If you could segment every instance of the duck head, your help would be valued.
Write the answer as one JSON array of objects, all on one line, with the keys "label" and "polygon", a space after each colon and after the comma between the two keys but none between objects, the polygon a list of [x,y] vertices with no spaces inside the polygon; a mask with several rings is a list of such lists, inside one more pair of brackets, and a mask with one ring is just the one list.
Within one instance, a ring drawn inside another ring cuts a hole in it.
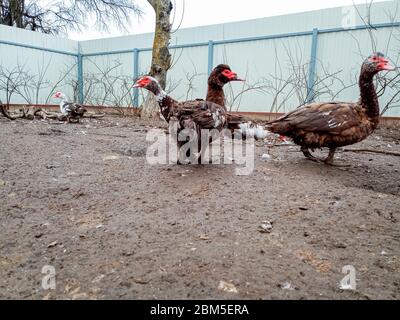
[{"label": "duck head", "polygon": [[209,85],[214,85],[222,87],[227,83],[231,81],[244,81],[244,79],[239,78],[236,73],[232,71],[229,65],[223,64],[219,65],[213,69],[209,77],[208,82]]},{"label": "duck head", "polygon": [[133,86],[133,88],[143,88],[155,94],[156,96],[163,92],[163,91],[157,79],[151,76],[145,76],[138,79]]},{"label": "duck head", "polygon": [[384,54],[380,52],[376,52],[367,58],[364,62],[362,66],[362,72],[365,73],[369,74],[374,75],[379,72],[384,71],[391,71],[395,70],[395,67],[390,64],[388,59],[386,58]]},{"label": "duck head", "polygon": [[59,91],[55,93],[53,97],[54,98],[62,100],[67,100],[67,98],[65,94]]}]

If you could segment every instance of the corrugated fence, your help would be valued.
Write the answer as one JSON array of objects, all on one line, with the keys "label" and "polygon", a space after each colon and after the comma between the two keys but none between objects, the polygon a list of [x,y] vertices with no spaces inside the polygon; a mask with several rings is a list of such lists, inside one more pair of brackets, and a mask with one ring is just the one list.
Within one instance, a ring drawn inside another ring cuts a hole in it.
[{"label": "corrugated fence", "polygon": [[[287,112],[305,101],[322,100],[355,100],[358,96],[357,77],[362,60],[374,50],[384,51],[397,64],[399,59],[400,39],[400,21],[395,1],[374,4],[371,14],[372,25],[366,25],[362,18],[366,13],[366,6],[329,9],[298,14],[180,30],[173,35],[170,48],[173,56],[173,64],[168,77],[168,91],[179,100],[205,97],[207,75],[218,63],[227,63],[241,76],[246,78],[246,83],[232,83],[226,87],[227,103],[233,110],[265,112]],[[11,96],[11,103],[55,103],[51,98],[54,91],[61,90],[85,104],[119,106],[139,106],[143,98],[143,92],[131,89],[134,79],[148,71],[150,66],[152,34],[137,35],[79,42],[8,27],[0,26],[0,77],[1,99],[7,102],[5,78],[8,74],[9,83],[18,82],[19,77],[28,84],[24,90],[18,89]],[[389,88],[381,98],[382,105],[389,101],[397,88]],[[400,116],[400,108],[392,108],[385,115]]]}]

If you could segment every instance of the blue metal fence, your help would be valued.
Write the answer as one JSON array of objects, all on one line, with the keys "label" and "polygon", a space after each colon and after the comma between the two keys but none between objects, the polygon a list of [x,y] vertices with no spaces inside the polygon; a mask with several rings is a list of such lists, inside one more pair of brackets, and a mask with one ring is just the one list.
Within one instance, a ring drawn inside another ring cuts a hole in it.
[{"label": "blue metal fence", "polygon": [[312,38],[311,51],[311,55],[308,73],[307,90],[307,94],[306,103],[313,101],[314,95],[314,87],[316,75],[315,71],[316,71],[317,46],[318,36],[319,30],[316,28],[313,29]]},{"label": "blue metal fence", "polygon": [[[214,46],[220,45],[278,39],[305,36],[312,36],[311,53],[308,73],[307,86],[307,102],[313,102],[313,89],[315,84],[318,41],[318,35],[331,33],[370,29],[371,27],[376,29],[383,28],[387,28],[400,27],[400,22],[394,22],[392,23],[385,23],[370,25],[360,25],[349,28],[314,29],[309,31],[261,36],[222,40],[203,42],[183,44],[179,45],[171,45],[169,49],[180,49],[198,47],[204,46],[208,48],[208,62],[207,69],[210,74],[214,64]],[[0,44],[10,45],[25,48],[45,51],[51,53],[73,56],[77,58],[78,90],[78,96],[80,104],[84,102],[84,90],[83,58],[88,57],[109,55],[118,54],[133,54],[133,80],[139,76],[139,62],[140,52],[152,51],[152,48],[135,48],[128,50],[111,51],[92,53],[87,54],[81,53],[80,46],[77,53],[62,51],[7,41],[0,40]],[[137,89],[133,89],[133,105],[138,107],[139,101],[138,102],[139,95]]]}]

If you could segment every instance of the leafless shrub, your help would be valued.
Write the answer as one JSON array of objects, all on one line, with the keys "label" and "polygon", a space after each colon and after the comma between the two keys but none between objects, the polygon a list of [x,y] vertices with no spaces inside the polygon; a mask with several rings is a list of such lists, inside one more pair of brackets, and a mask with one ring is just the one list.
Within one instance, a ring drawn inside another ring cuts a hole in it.
[{"label": "leafless shrub", "polygon": [[53,34],[67,33],[70,30],[80,30],[84,27],[87,27],[86,21],[90,18],[94,18],[96,28],[108,31],[110,24],[114,24],[122,30],[126,30],[126,25],[129,24],[130,18],[135,15],[140,17],[142,13],[141,9],[134,0],[64,0],[48,1],[26,0],[2,0],[0,3],[0,24],[2,24],[44,33]]},{"label": "leafless shrub", "polygon": [[133,107],[132,94],[133,90],[132,89],[133,79],[129,76],[119,74],[118,69],[124,65],[118,60],[109,61],[105,66],[101,66],[92,59],[86,59],[89,61],[96,71],[84,74],[84,100],[86,104],[99,105],[103,106],[108,105],[119,107]]}]

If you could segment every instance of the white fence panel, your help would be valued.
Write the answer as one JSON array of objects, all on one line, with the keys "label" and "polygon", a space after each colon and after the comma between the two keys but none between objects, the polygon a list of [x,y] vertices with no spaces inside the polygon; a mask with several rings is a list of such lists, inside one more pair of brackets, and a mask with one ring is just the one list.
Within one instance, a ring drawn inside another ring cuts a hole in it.
[{"label": "white fence panel", "polygon": [[[313,41],[312,30],[317,27],[320,32],[316,38],[315,91],[317,101],[330,100],[357,100],[359,93],[357,82],[360,66],[363,59],[375,50],[385,52],[397,66],[400,58],[400,8],[398,0],[374,3],[371,13],[371,22],[377,25],[395,23],[395,27],[382,27],[375,30],[351,30],[355,25],[363,25],[362,17],[366,16],[368,7],[360,4],[355,11],[354,7],[337,8],[231,23],[178,30],[171,38],[173,66],[168,73],[167,91],[178,100],[205,98],[207,86],[207,73],[210,67],[225,62],[241,76],[246,78],[246,84],[236,82],[226,86],[227,106],[239,111],[284,112],[291,110],[304,101],[308,93],[309,73],[313,68],[311,50]],[[0,25],[0,70],[4,73],[21,70],[31,77],[29,87],[11,96],[11,103],[55,103],[50,96],[57,89],[78,100],[81,96],[87,104],[128,106],[143,102],[144,92],[140,90],[138,102],[134,100],[134,91],[131,87],[136,77],[147,73],[150,68],[153,33],[79,42]],[[381,105],[385,105],[397,91],[389,88],[380,99]],[[391,109],[385,114],[389,116],[400,116],[400,107]],[[0,85],[0,99],[7,101],[7,94]],[[138,51],[138,65],[135,65],[135,47]],[[215,42],[211,52],[208,44],[210,40]],[[346,28],[335,32],[331,28]],[[77,55],[82,54],[82,65]],[[262,39],[251,39],[255,37],[265,37]]]}]

